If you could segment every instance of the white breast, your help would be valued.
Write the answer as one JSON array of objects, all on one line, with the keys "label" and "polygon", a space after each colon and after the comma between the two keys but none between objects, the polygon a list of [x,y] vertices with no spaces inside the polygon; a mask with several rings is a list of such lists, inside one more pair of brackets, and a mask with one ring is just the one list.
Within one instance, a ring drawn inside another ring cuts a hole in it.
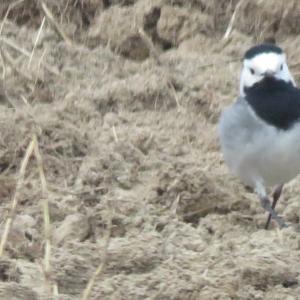
[{"label": "white breast", "polygon": [[272,186],[286,182],[290,180],[300,173],[300,124],[287,131],[278,130],[274,127],[265,123],[265,122],[258,118],[249,106],[243,99],[239,99],[237,102],[225,110],[220,118],[219,131],[221,146],[225,161],[233,173],[241,178],[244,183],[254,187],[257,180],[259,180],[266,186]]}]

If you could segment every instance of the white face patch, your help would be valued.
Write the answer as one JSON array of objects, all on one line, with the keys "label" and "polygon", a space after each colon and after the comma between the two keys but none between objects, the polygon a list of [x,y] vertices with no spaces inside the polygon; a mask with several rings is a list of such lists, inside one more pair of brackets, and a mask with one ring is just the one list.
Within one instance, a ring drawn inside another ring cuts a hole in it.
[{"label": "white face patch", "polygon": [[259,54],[250,59],[245,59],[243,63],[243,67],[241,75],[240,86],[240,92],[241,96],[245,96],[244,88],[253,86],[256,83],[262,80],[268,74],[270,74],[276,78],[283,80],[287,82],[291,82],[295,87],[295,81],[290,73],[286,61],[286,57],[284,53],[280,54],[272,52],[268,52]]}]

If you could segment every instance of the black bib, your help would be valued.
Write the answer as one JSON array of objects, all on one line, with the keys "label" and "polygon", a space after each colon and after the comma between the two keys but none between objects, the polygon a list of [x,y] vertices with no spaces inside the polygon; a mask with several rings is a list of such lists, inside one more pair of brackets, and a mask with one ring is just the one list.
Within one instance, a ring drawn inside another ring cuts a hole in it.
[{"label": "black bib", "polygon": [[266,77],[261,81],[249,88],[245,88],[246,100],[258,116],[267,123],[274,126],[279,129],[286,130],[293,126],[300,118],[300,89],[293,86],[291,82],[287,83],[287,82],[270,77]]}]

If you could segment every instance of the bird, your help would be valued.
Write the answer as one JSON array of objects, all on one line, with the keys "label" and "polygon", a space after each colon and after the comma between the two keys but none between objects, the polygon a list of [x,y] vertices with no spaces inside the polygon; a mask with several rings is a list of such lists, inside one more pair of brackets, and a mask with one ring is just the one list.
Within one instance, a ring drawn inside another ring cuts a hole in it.
[{"label": "bird", "polygon": [[[284,219],[277,214],[275,210],[276,205],[282,193],[283,186],[297,176],[300,172],[300,91],[288,67],[286,55],[280,47],[274,44],[263,43],[252,46],[245,52],[242,62],[242,68],[240,76],[239,94],[235,101],[224,109],[220,116],[218,124],[218,131],[221,151],[225,162],[231,172],[256,193],[264,210],[269,214],[264,229],[268,229],[271,219],[275,221],[281,229],[288,226]],[[269,189],[273,189],[272,198],[272,204],[268,195]]]}]

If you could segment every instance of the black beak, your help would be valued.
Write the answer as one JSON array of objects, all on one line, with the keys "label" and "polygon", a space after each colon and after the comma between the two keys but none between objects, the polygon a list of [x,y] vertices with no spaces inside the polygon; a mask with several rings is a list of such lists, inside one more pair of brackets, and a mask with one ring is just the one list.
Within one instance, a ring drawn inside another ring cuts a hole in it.
[{"label": "black beak", "polygon": [[269,78],[274,77],[275,73],[274,71],[269,70],[263,73],[264,78],[265,77]]}]

